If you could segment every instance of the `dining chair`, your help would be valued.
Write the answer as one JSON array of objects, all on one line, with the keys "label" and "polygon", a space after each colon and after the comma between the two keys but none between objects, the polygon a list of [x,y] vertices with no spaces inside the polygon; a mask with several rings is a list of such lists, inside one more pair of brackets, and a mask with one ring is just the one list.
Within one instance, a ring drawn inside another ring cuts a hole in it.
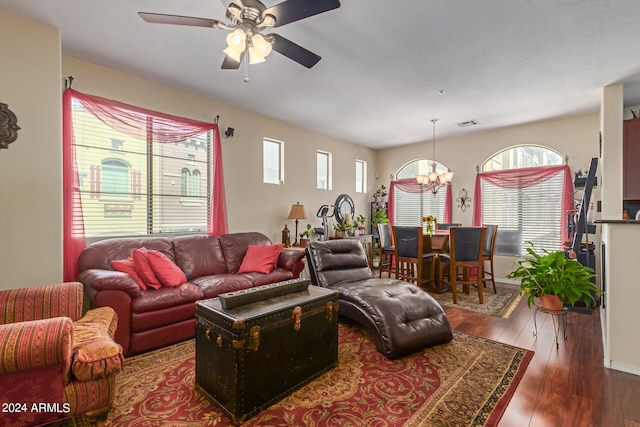
[{"label": "dining chair", "polygon": [[[492,282],[494,293],[497,293],[494,274],[494,254],[496,238],[498,229],[498,225],[485,225],[486,229],[486,233],[483,254],[483,276],[482,278],[483,284],[490,281]],[[487,261],[489,265],[489,269],[484,268]]]},{"label": "dining chair", "polygon": [[460,223],[436,223],[436,230],[447,230],[451,228],[452,227],[459,227],[463,225]]},{"label": "dining chair", "polygon": [[435,284],[435,264],[436,254],[432,251],[430,240],[423,235],[423,227],[401,226],[392,226],[395,246],[396,270],[396,278],[403,280],[414,282],[419,286],[428,283]]},{"label": "dining chair", "polygon": [[392,273],[395,273],[395,248],[391,240],[390,223],[379,224],[377,224],[378,230],[379,241],[381,252],[381,258],[379,268],[379,277],[382,277],[383,270],[388,273],[390,278]]},{"label": "dining chair", "polygon": [[[486,227],[450,227],[449,249],[449,253],[443,253],[438,255],[439,260],[442,265],[440,278],[441,282],[450,286],[452,291],[454,305],[457,304],[457,286],[463,284],[466,294],[470,285],[475,285],[478,289],[479,304],[483,304],[483,267],[484,261],[483,256]],[[473,276],[469,273],[472,268],[476,269],[477,273]],[[459,276],[458,272],[458,268],[462,268],[463,275]],[[446,279],[444,272],[445,268],[448,272]]]}]

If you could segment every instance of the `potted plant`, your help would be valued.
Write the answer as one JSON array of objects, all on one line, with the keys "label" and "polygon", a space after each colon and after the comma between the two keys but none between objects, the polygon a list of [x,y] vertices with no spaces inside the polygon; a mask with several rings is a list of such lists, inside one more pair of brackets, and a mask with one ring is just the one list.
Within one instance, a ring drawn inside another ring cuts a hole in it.
[{"label": "potted plant", "polygon": [[366,218],[362,215],[358,215],[354,221],[358,231],[358,234],[362,236],[366,234],[366,228],[365,224],[366,222]]},{"label": "potted plant", "polygon": [[[574,305],[578,301],[582,301],[588,306],[595,302],[595,294],[602,294],[601,290],[590,281],[595,275],[593,269],[582,265],[577,260],[566,257],[565,251],[551,251],[543,250],[543,254],[537,253],[532,242],[527,242],[531,247],[526,248],[531,258],[522,259],[517,261],[518,267],[506,276],[509,278],[521,278],[520,291],[521,296],[525,292],[529,294],[527,302],[530,307],[535,297],[539,297],[542,308],[551,311],[560,311],[564,302]],[[555,306],[547,306],[547,299],[555,300]]]},{"label": "potted plant", "polygon": [[311,234],[311,230],[312,228],[311,224],[307,224],[306,229],[302,232],[300,234],[300,246],[302,247],[306,247],[309,243]]},{"label": "potted plant", "polygon": [[352,235],[354,228],[353,224],[350,222],[348,218],[345,218],[344,220],[336,225],[334,225],[334,229],[336,237],[342,237],[342,238],[349,235]]},{"label": "potted plant", "polygon": [[372,213],[371,223],[375,231],[376,228],[377,230],[377,224],[381,224],[388,223],[389,221],[385,210],[377,210]]}]

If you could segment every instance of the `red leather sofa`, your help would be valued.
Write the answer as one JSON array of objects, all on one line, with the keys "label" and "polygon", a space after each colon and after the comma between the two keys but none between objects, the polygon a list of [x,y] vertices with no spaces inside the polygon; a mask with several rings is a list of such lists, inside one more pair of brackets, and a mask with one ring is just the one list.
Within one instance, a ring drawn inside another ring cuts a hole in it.
[{"label": "red leather sofa", "polygon": [[[304,251],[281,251],[276,268],[267,274],[259,273],[238,273],[249,245],[271,245],[269,238],[258,232],[247,232],[219,236],[197,235],[182,236],[171,239],[165,237],[119,238],[103,240],[92,244],[83,251],[79,258],[79,279],[84,285],[85,292],[92,302],[92,306],[108,306],[114,309],[119,318],[115,341],[122,346],[125,357],[165,346],[194,337],[195,333],[195,302],[202,299],[213,298],[220,294],[291,279],[299,277],[304,267]],[[143,247],[160,252],[174,262],[185,274],[188,281],[180,286],[143,290],[130,275],[114,270],[110,261],[126,259],[135,249]]]}]

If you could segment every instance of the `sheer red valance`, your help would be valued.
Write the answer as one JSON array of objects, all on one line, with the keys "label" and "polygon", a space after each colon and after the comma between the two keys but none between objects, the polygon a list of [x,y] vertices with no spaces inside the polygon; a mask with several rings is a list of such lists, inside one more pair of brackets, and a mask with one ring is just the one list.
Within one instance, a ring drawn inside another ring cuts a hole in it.
[{"label": "sheer red valance", "polygon": [[[476,178],[475,187],[473,226],[479,226],[483,224],[482,211],[482,183],[486,182],[499,187],[511,189],[523,189],[540,184],[559,175],[563,175],[562,211],[567,212],[571,211],[573,207],[572,192],[573,194],[573,187],[570,170],[567,165],[559,166],[547,166],[513,169],[501,171],[495,171],[478,173]],[[567,215],[562,215],[561,222],[561,233],[567,229]]]}]

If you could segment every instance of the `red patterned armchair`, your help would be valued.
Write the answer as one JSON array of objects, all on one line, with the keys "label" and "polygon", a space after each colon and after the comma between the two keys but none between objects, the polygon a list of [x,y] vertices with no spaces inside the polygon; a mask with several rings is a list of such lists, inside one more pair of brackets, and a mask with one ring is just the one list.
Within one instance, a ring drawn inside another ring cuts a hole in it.
[{"label": "red patterned armchair", "polygon": [[83,288],[81,283],[74,282],[31,288],[0,290],[0,426],[25,426],[38,425],[81,414],[97,416],[107,413],[111,408],[115,392],[115,374],[121,369],[123,361],[122,348],[112,340],[117,326],[117,316],[111,307],[103,307],[89,311],[82,317]]}]

